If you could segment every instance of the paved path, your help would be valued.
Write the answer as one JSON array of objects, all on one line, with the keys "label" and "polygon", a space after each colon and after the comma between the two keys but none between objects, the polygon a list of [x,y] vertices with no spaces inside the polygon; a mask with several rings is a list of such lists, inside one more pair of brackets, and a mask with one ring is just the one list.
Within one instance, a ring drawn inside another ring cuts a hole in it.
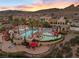
[{"label": "paved path", "polygon": [[[64,45],[65,43],[66,42],[75,37],[76,36],[78,36],[79,34],[70,33],[66,35],[65,38],[62,42]],[[77,48],[78,47],[79,47],[79,46],[75,46],[76,47],[71,47],[72,49],[73,56],[71,57],[76,58],[76,54],[75,56]],[[60,43],[56,45],[60,48],[59,44],[62,44]]]},{"label": "paved path", "polygon": [[[76,36],[79,36],[79,34],[76,34],[73,33],[69,34],[66,36],[64,41],[63,42],[64,44],[67,40],[68,41]],[[78,47],[79,47],[79,46],[75,46],[76,47],[71,47],[72,49],[73,56],[71,57],[76,58],[76,54],[75,56],[77,48]]]},{"label": "paved path", "polygon": [[[11,42],[9,41],[1,41],[3,42],[2,49],[3,51],[12,52],[23,51],[33,54],[39,54],[45,52],[49,50],[49,46],[43,46],[39,47],[34,50],[30,48],[31,49],[26,48],[26,47],[21,45],[12,47],[13,48],[8,48],[11,44]],[[63,44],[64,43],[70,40],[70,39],[75,37],[76,36],[78,35],[76,34],[70,33],[72,34],[69,34],[65,36],[65,40],[63,40]],[[76,57],[75,54],[76,53],[73,53],[73,57]],[[73,48],[73,52],[77,49]],[[0,41],[1,39],[1,34],[0,36]],[[58,43],[57,45],[59,45]]]},{"label": "paved path", "polygon": [[19,45],[13,46],[9,48],[9,46],[11,46],[12,45],[10,41],[3,41],[2,50],[8,52],[18,52],[23,51],[33,54],[37,54],[42,53],[48,51],[49,47],[50,46],[46,46],[36,47],[36,49],[34,50],[31,48],[26,48],[25,46],[21,45]]},{"label": "paved path", "polygon": [[76,36],[77,36],[77,34],[71,33],[69,35],[68,33],[65,37],[65,40],[62,42],[64,43],[68,41]]}]

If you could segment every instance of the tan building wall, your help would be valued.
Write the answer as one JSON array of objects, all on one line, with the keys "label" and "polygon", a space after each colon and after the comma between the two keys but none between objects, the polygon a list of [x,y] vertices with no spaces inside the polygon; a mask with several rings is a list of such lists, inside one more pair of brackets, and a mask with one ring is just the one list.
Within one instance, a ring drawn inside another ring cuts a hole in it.
[{"label": "tan building wall", "polygon": [[66,19],[65,21],[64,17],[59,18],[61,19],[52,19],[49,21],[47,22],[49,23],[53,26],[51,27],[55,27],[57,31],[61,32],[65,32],[69,31],[69,27],[71,27],[67,24],[66,23]]}]

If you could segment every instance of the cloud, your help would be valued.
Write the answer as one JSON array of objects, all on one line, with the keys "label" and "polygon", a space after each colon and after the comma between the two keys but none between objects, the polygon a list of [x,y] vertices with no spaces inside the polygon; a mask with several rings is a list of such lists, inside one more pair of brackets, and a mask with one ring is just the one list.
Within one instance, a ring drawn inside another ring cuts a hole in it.
[{"label": "cloud", "polygon": [[29,5],[25,5],[11,6],[2,6],[1,5],[0,10],[17,10],[30,11],[35,11],[44,9],[55,8],[64,8],[72,4],[78,5],[79,4],[79,0],[35,0],[35,2],[33,4]]}]

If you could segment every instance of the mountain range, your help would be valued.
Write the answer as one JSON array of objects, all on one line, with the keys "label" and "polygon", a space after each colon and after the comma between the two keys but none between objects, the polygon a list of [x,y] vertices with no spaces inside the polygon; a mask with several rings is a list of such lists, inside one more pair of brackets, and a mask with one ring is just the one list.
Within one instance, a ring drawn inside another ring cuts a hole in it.
[{"label": "mountain range", "polygon": [[79,15],[79,5],[75,6],[74,5],[74,4],[71,5],[63,9],[54,8],[42,10],[37,11],[33,12],[27,11],[13,10],[10,10],[0,11],[0,16],[4,16],[13,15],[24,15],[33,16],[31,15],[35,16],[37,15],[40,16],[44,16],[45,15],[54,16],[52,17],[57,16],[67,16],[67,17],[75,15]]}]

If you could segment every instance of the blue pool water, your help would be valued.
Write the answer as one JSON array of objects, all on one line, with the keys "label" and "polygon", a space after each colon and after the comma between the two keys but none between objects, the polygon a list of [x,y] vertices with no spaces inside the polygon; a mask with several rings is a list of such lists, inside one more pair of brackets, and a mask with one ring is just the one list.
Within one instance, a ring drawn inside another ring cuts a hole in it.
[{"label": "blue pool water", "polygon": [[43,41],[54,40],[55,40],[62,37],[61,36],[60,34],[58,37],[51,35],[53,36],[45,35],[44,35],[39,38]]},{"label": "blue pool water", "polygon": [[[44,30],[43,35],[42,34],[40,38],[43,42],[43,40],[47,40],[45,41],[50,40],[54,40],[58,38],[61,38],[61,35],[57,36],[59,37],[53,36],[50,32],[49,34],[46,30],[45,32]],[[27,38],[27,39],[32,36],[32,30],[31,29],[27,31],[20,36],[25,37]],[[37,30],[33,30],[33,34],[39,31]]]},{"label": "blue pool water", "polygon": [[[27,31],[20,36],[24,37],[28,38],[32,36],[32,30],[29,30]],[[33,30],[33,34],[37,32],[39,30]]]}]

